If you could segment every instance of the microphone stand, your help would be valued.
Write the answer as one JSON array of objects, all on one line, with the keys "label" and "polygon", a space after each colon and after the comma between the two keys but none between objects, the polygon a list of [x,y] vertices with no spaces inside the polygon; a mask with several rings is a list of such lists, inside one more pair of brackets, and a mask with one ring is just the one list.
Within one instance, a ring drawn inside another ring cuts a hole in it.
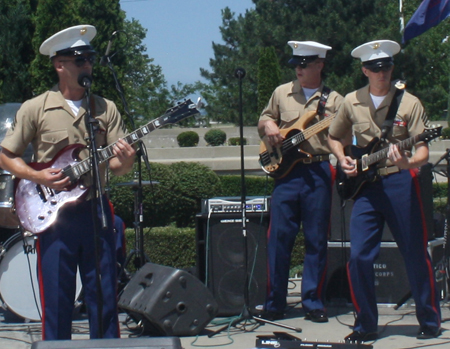
[{"label": "microphone stand", "polygon": [[92,186],[91,191],[93,196],[91,199],[91,206],[93,222],[94,232],[95,262],[96,268],[97,309],[98,331],[98,338],[103,338],[103,294],[101,282],[100,255],[100,238],[98,230],[97,217],[97,200],[99,201],[101,209],[101,221],[102,229],[107,229],[108,225],[105,213],[104,204],[102,198],[102,189],[99,172],[99,158],[98,156],[95,135],[98,130],[99,122],[91,114],[91,105],[90,92],[91,78],[81,74],[78,79],[78,81],[82,86],[86,88],[85,95],[87,105],[86,108],[85,122],[89,137],[89,157],[91,165]]},{"label": "microphone stand", "polygon": [[[144,160],[147,170],[150,174],[150,166],[146,151],[145,150],[145,146],[141,140],[140,140],[135,143],[137,147],[136,152],[138,166],[138,170],[135,174],[136,185],[133,186],[134,196],[134,222],[133,222],[135,234],[135,249],[130,252],[121,268],[118,278],[120,281],[121,279],[126,267],[133,257],[135,257],[134,264],[137,270],[141,268],[149,260],[144,251],[143,217],[143,211],[142,166],[142,160]],[[112,73],[115,83],[116,90],[118,91],[124,110],[133,129],[136,129],[134,121],[130,115],[127,103],[122,88],[110,59],[115,54],[109,55],[110,44],[108,44],[107,53],[102,59],[102,64],[107,65]],[[117,31],[112,34],[117,34]]]},{"label": "microphone stand", "polygon": [[267,323],[299,332],[303,331],[301,329],[275,322],[252,315],[251,312],[249,302],[249,296],[250,280],[248,270],[248,239],[246,227],[246,193],[245,178],[244,155],[243,119],[242,105],[243,107],[242,98],[242,79],[246,76],[246,71],[242,68],[237,68],[235,71],[235,75],[239,80],[239,108],[240,142],[240,155],[241,189],[241,200],[242,222],[242,233],[244,244],[244,271],[245,275],[244,292],[244,304],[242,313],[228,324],[209,334],[208,337],[210,338],[228,328],[234,326],[243,321],[254,320],[260,323]]}]

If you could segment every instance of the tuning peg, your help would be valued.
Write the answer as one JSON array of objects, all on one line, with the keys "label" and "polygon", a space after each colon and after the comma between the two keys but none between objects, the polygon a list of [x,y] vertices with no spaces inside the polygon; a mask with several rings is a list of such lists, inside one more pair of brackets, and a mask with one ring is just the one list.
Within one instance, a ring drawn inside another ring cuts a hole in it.
[{"label": "tuning peg", "polygon": [[199,109],[203,107],[203,105],[201,97],[198,97],[197,103],[196,104],[196,108]]}]

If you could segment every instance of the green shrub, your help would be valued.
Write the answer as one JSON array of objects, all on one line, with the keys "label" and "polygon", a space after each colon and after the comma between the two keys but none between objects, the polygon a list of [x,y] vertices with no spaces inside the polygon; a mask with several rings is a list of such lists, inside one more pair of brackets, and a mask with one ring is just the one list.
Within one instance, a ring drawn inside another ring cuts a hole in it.
[{"label": "green shrub", "polygon": [[223,130],[219,129],[210,129],[210,130],[206,132],[204,138],[207,143],[212,146],[219,146],[224,144],[226,140],[226,134]]},{"label": "green shrub", "polygon": [[442,131],[441,135],[442,139],[450,139],[450,127],[446,127],[448,128],[443,128]]},{"label": "green shrub", "polygon": [[186,132],[181,132],[177,137],[177,141],[179,146],[182,147],[193,147],[198,145],[199,139],[199,135],[194,131],[184,131]]},{"label": "green shrub", "polygon": [[[144,181],[152,180],[156,184],[150,185],[144,185],[142,193],[143,225],[145,227],[165,226],[170,225],[173,221],[173,213],[177,205],[177,194],[181,190],[178,183],[178,179],[168,165],[157,163],[151,163],[150,174],[143,165],[142,177]],[[133,171],[123,176],[111,176],[111,183],[110,198],[115,208],[115,212],[123,219],[126,225],[132,227],[134,220],[134,204],[136,191],[130,186],[124,186],[116,185],[125,182],[132,182],[134,178],[134,174],[137,170],[137,165],[135,162]]]},{"label": "green shrub", "polygon": [[[265,176],[245,176],[245,184],[247,196],[270,196],[273,191],[274,181],[271,177]],[[221,189],[220,196],[236,196],[241,197],[241,179],[240,175],[220,175]]]},{"label": "green shrub", "polygon": [[[143,241],[144,253],[152,263],[168,266],[181,269],[192,267],[196,264],[196,236],[194,228],[178,228],[171,226],[163,227],[145,228]],[[131,251],[135,249],[135,244],[136,238],[134,229],[126,229],[125,235],[127,251]],[[133,263],[127,266],[127,270],[134,271]]]},{"label": "green shrub", "polygon": [[221,185],[218,175],[208,167],[199,163],[191,162],[177,162],[171,164],[170,167],[177,179],[180,190],[176,193],[176,206],[173,211],[175,223],[177,227],[193,227],[195,223],[195,215],[201,211],[201,200],[220,195]]},{"label": "green shrub", "polygon": [[[233,137],[228,139],[228,144],[232,146],[240,145],[240,137]],[[247,144],[247,140],[244,136],[243,141],[243,145],[245,145]]]}]

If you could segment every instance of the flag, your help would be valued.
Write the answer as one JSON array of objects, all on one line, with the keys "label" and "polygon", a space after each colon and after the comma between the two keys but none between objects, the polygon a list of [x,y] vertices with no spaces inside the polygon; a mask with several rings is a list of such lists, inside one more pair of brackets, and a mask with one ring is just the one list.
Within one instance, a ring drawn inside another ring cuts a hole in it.
[{"label": "flag", "polygon": [[429,29],[437,25],[442,21],[447,18],[450,14],[450,0],[424,0],[420,5],[407,24],[404,31],[403,36],[403,43],[411,39],[420,35]]}]

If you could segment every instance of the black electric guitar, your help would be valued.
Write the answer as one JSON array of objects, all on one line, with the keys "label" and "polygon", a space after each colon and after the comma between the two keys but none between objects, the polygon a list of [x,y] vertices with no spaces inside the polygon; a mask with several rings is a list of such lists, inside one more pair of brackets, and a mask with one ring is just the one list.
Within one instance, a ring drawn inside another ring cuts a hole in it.
[{"label": "black electric guitar", "polygon": [[[375,151],[381,142],[376,136],[366,147],[359,147],[351,145],[345,147],[344,151],[345,155],[357,160],[356,164],[357,168],[357,176],[351,178],[345,174],[338,162],[336,169],[336,183],[338,193],[343,200],[348,200],[354,198],[365,183],[374,181],[377,177],[377,171],[376,164],[382,160],[387,158],[389,148],[384,148],[378,151]],[[440,136],[443,127],[436,127],[438,128],[427,129],[421,134],[404,140],[396,144],[400,150],[409,149],[413,145],[419,142],[428,142]]]},{"label": "black electric guitar", "polygon": [[[55,156],[53,160],[47,163],[31,163],[28,165],[37,170],[41,170],[47,168],[62,168],[64,176],[69,177],[71,182],[71,186],[69,191],[57,191],[21,178],[18,182],[15,193],[15,203],[17,215],[23,228],[35,234],[39,233],[47,229],[57,218],[58,210],[67,203],[75,201],[86,193],[87,188],[79,183],[79,179],[91,169],[90,158],[79,160],[78,156],[80,151],[86,147],[80,144],[74,144],[68,146],[63,149]],[[166,125],[178,122],[188,117],[199,114],[198,105],[194,104],[190,99],[186,101],[171,108],[170,108],[161,116],[136,130],[123,138],[128,144],[133,144],[151,132]],[[98,154],[101,164],[114,156],[113,151],[114,143],[104,148],[98,150]]]},{"label": "black electric guitar", "polygon": [[313,118],[317,115],[316,111],[311,111],[306,113],[295,123],[289,128],[279,130],[284,139],[281,145],[275,148],[269,145],[265,136],[260,145],[259,161],[263,171],[272,177],[277,179],[282,178],[287,175],[296,163],[311,156],[311,154],[305,152],[300,148],[300,144],[316,134],[329,127],[335,115],[329,116],[307,128],[306,127]]}]

